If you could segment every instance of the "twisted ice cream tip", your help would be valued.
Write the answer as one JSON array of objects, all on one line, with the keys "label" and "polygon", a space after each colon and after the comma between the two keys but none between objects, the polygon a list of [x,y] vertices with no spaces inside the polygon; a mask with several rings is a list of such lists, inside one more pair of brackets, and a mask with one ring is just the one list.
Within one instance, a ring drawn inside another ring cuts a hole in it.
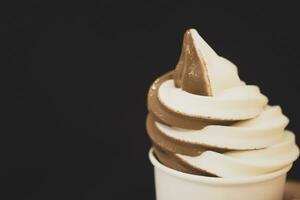
[{"label": "twisted ice cream tip", "polygon": [[235,65],[226,59],[219,56],[217,54],[203,39],[197,32],[195,29],[189,29],[184,35],[183,45],[180,57],[174,73],[175,86],[181,88],[185,91],[195,94],[206,96],[212,96],[225,89],[230,88],[235,86],[244,85],[245,83],[240,80],[237,73],[237,69]]},{"label": "twisted ice cream tip", "polygon": [[267,97],[262,94],[257,86],[249,85],[239,79],[237,67],[231,62],[217,54],[202,38],[195,29],[189,29],[184,35],[181,54],[176,68],[160,77],[150,87],[148,95],[148,108],[149,112],[146,125],[148,134],[153,144],[155,154],[159,161],[169,167],[187,173],[221,177],[239,177],[259,175],[278,170],[292,164],[299,155],[299,150],[295,142],[295,137],[293,133],[285,130],[289,121],[287,117],[283,115],[280,106],[269,106]]}]

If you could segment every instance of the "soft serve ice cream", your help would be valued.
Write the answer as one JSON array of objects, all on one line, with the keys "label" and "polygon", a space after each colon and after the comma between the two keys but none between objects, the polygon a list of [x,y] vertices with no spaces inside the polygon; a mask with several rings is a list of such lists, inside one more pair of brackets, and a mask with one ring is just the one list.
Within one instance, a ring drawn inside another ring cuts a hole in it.
[{"label": "soft serve ice cream", "polygon": [[148,91],[148,103],[147,132],[153,144],[155,155],[160,162],[169,167],[186,173],[222,177],[241,177],[265,174],[281,169],[293,163],[299,155],[299,150],[295,142],[295,137],[293,133],[285,129],[289,121],[287,117],[283,115],[280,106],[269,106],[267,97],[262,94],[257,86],[249,85],[239,79],[237,68],[234,64],[217,54],[200,36],[195,29],[190,29],[185,33],[182,50],[179,61],[175,69],[156,79]]}]

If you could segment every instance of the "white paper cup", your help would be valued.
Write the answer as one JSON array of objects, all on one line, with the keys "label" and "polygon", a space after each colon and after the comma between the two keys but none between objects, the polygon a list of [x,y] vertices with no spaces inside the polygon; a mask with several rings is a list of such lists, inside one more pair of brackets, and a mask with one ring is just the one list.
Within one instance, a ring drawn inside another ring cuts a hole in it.
[{"label": "white paper cup", "polygon": [[193,175],[177,171],[167,167],[160,163],[153,154],[152,148],[149,152],[149,158],[154,167],[156,195],[156,200],[242,200],[282,200],[287,172],[291,169],[292,165],[291,165],[275,172],[259,176],[240,178],[222,178],[208,177],[196,175]]}]

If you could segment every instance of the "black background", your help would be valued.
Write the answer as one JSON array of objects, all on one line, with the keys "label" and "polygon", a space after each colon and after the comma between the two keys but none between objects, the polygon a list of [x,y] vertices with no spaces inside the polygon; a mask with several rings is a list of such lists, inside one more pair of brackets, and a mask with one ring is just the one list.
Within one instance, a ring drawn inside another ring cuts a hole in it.
[{"label": "black background", "polygon": [[[152,167],[148,161],[147,154],[150,144],[145,131],[146,97],[148,87],[155,78],[173,68],[179,56],[183,34],[187,28],[194,27],[219,54],[229,59],[238,65],[241,78],[251,84],[257,84],[269,98],[271,104],[280,104],[290,120],[289,128],[295,132],[300,145],[300,111],[298,89],[300,85],[299,73],[299,13],[296,5],[283,4],[252,4],[244,2],[238,5],[214,3],[207,5],[200,1],[188,2],[161,1],[157,2],[114,2],[108,1],[88,3],[83,1],[79,3],[57,4],[24,1],[10,6],[1,6],[1,34],[2,63],[3,97],[9,97],[4,106],[1,136],[1,169],[0,173],[1,195],[21,199],[120,199],[154,199],[154,188]],[[297,160],[289,176],[294,179],[300,179],[300,162]]]}]

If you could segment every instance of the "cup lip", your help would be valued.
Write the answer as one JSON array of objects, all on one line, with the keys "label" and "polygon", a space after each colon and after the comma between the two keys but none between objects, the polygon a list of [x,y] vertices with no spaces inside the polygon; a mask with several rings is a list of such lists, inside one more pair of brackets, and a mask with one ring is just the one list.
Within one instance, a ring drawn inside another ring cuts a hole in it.
[{"label": "cup lip", "polygon": [[153,149],[152,147],[149,151],[149,158],[153,166],[170,175],[183,179],[192,181],[205,183],[212,184],[248,184],[261,182],[273,179],[287,173],[291,168],[292,164],[289,165],[277,171],[266,174],[256,176],[246,177],[223,178],[214,177],[210,177],[198,175],[189,174],[172,169],[160,163],[156,158],[153,153]]}]

